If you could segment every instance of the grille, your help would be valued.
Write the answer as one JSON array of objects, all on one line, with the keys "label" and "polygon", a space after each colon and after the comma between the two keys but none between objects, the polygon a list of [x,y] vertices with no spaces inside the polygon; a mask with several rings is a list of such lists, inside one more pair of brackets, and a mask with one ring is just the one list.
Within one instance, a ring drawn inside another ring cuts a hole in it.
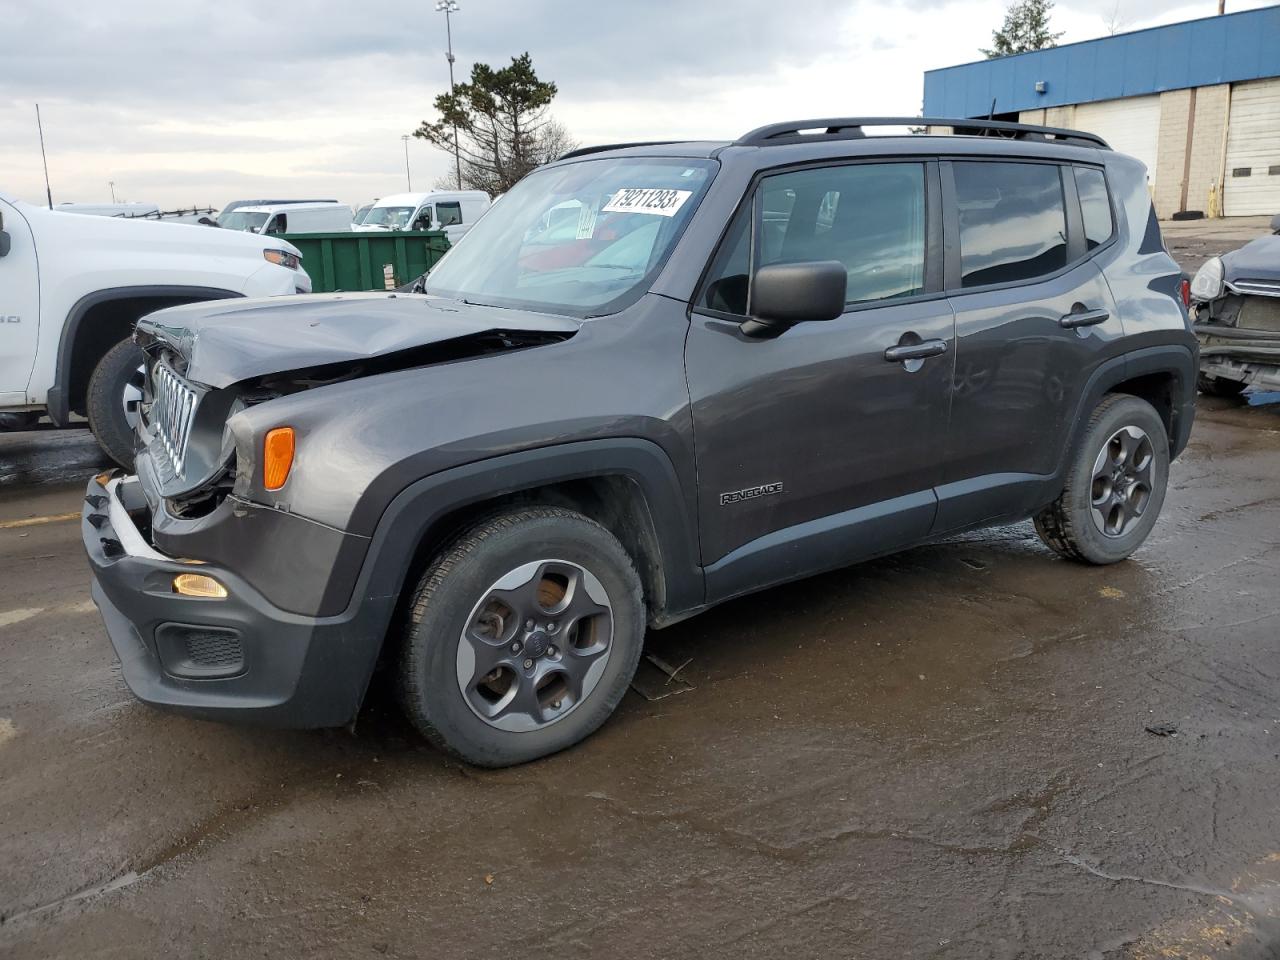
[{"label": "grille", "polygon": [[151,370],[152,403],[149,413],[149,419],[178,475],[182,475],[185,452],[198,399],[194,390],[163,361],[156,361]]},{"label": "grille", "polygon": [[1280,297],[1258,297],[1246,296],[1243,301],[1236,327],[1243,329],[1280,332]]},{"label": "grille", "polygon": [[188,658],[192,663],[205,667],[224,667],[237,666],[243,661],[243,652],[239,638],[235,635],[217,632],[200,633],[192,631],[186,638]]}]

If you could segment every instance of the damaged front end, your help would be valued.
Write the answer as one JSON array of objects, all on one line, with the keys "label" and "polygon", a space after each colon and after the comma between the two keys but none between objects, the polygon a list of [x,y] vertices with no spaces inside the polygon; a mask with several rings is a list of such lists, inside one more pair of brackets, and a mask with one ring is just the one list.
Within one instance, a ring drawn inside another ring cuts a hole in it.
[{"label": "damaged front end", "polygon": [[[286,309],[278,305],[166,310],[140,321],[134,338],[146,355],[143,395],[140,407],[138,473],[155,499],[175,518],[195,519],[208,515],[229,496],[245,501],[255,501],[256,450],[237,438],[236,414],[279,398],[380,374],[468,360],[562,342],[578,331],[578,322],[549,316],[540,324],[524,316],[512,327],[510,317],[489,308],[440,303],[426,297],[338,297],[292,304]],[[244,327],[245,315],[272,325],[256,336]]]},{"label": "damaged front end", "polygon": [[1209,392],[1229,394],[1253,384],[1264,389],[1280,389],[1280,237],[1266,237],[1220,259],[1214,258],[1201,267],[1192,284],[1195,332],[1200,344],[1201,387]]}]

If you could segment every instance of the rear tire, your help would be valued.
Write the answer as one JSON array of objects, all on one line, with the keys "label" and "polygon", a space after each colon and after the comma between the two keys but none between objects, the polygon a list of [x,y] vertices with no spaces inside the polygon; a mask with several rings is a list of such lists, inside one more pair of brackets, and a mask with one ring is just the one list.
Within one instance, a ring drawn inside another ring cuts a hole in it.
[{"label": "rear tire", "polygon": [[1064,557],[1090,564],[1111,564],[1127,558],[1145,541],[1157,519],[1165,498],[1169,466],[1169,445],[1165,426],[1155,409],[1142,398],[1115,393],[1104,398],[1095,409],[1069,462],[1066,483],[1058,499],[1034,518],[1036,531],[1045,544]]},{"label": "rear tire", "polygon": [[121,341],[105,354],[94,369],[89,381],[86,399],[86,410],[91,431],[104,451],[125,469],[133,469],[136,444],[136,436],[126,406],[126,393],[139,386],[140,370],[144,360],[143,352],[129,338]]},{"label": "rear tire", "polygon": [[577,512],[556,507],[527,507],[498,514],[471,527],[430,563],[417,587],[399,666],[400,697],[407,717],[431,743],[476,766],[501,767],[525,762],[568,748],[594,732],[612,713],[627,690],[640,657],[646,624],[641,585],[632,560],[611,532]]},{"label": "rear tire", "polygon": [[1237,397],[1248,387],[1248,383],[1231,379],[1211,376],[1204,374],[1199,374],[1197,380],[1197,388],[1200,393],[1211,396],[1227,398]]}]

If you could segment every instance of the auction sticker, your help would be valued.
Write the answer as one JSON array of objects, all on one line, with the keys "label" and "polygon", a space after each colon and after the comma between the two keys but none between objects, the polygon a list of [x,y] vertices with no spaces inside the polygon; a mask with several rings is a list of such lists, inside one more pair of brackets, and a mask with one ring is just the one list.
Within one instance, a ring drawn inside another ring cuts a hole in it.
[{"label": "auction sticker", "polygon": [[674,215],[692,195],[693,191],[661,188],[622,188],[615,193],[609,203],[601,209],[602,213],[641,213],[670,217]]}]

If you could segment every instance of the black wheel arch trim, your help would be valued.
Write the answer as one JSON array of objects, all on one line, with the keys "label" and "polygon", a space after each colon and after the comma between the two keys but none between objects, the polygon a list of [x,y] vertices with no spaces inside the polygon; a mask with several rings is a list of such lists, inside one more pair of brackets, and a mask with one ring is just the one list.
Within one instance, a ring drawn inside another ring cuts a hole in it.
[{"label": "black wheel arch trim", "polygon": [[371,539],[352,602],[374,597],[399,596],[405,587],[405,577],[422,543],[459,511],[509,495],[567,481],[621,476],[634,482],[644,503],[659,556],[655,559],[664,594],[649,615],[658,622],[703,605],[705,598],[703,574],[699,564],[696,518],[687,513],[684,493],[671,459],[657,443],[639,438],[615,438],[571,442],[475,461],[422,478],[403,489],[385,508]]},{"label": "black wheel arch trim", "polygon": [[1064,446],[1056,476],[1062,476],[1068,465],[1068,456],[1087,424],[1092,411],[1107,393],[1117,386],[1138,377],[1159,374],[1171,375],[1175,382],[1171,413],[1173,426],[1170,442],[1170,460],[1175,459],[1186,447],[1194,420],[1198,358],[1196,348],[1182,344],[1162,344],[1130,351],[1104,362],[1093,372],[1080,396],[1071,431],[1072,444]]},{"label": "black wheel arch trim", "polygon": [[150,297],[165,298],[180,297],[200,301],[244,297],[243,293],[222,288],[182,285],[137,285],[133,286],[106,288],[89,293],[79,299],[71,309],[63,324],[59,342],[54,382],[48,393],[46,402],[50,419],[59,426],[67,424],[71,408],[70,383],[72,358],[81,323],[92,308],[111,301]]}]

